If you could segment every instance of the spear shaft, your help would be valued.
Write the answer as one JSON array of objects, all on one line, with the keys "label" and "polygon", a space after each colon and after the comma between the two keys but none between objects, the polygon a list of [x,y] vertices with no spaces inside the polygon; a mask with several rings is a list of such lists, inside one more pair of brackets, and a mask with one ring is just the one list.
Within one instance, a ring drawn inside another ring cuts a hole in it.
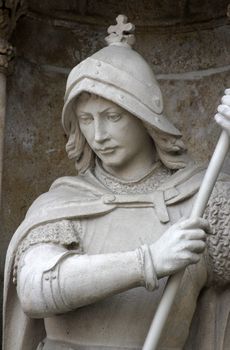
[{"label": "spear shaft", "polygon": [[[223,130],[218,141],[203,180],[199,191],[197,196],[190,216],[191,218],[202,217],[204,213],[207,204],[210,197],[218,176],[221,170],[223,163],[228,151],[230,143],[230,137],[227,131]],[[163,295],[157,310],[155,314],[146,339],[142,350],[156,350],[162,333],[169,314],[174,302],[184,274],[184,271],[181,271],[170,277],[168,281]]]}]

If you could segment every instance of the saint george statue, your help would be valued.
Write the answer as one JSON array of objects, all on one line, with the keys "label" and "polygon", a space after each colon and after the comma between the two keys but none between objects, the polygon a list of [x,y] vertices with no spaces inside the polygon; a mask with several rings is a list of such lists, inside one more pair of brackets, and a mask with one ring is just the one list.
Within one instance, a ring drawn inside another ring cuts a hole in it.
[{"label": "saint george statue", "polygon": [[[76,164],[77,176],[60,178],[55,181],[48,192],[40,196],[33,204],[12,239],[7,254],[5,276],[4,314],[5,350],[94,350],[141,349],[168,277],[186,267],[186,271],[159,345],[159,350],[213,349],[207,345],[193,345],[188,341],[199,296],[214,285],[221,289],[226,287],[230,280],[230,266],[229,235],[230,223],[229,176],[220,176],[207,207],[204,218],[188,219],[205,170],[198,166],[187,156],[181,133],[164,115],[161,91],[151,69],[142,56],[132,49],[134,42],[134,26],[121,14],[117,19],[117,25],[109,27],[108,45],[73,68],[68,78],[62,117],[63,126],[68,137],[66,148],[68,155]],[[230,133],[230,93],[227,89],[216,116],[217,122]],[[219,349],[227,349],[230,343],[223,337]],[[226,326],[229,307],[221,311],[226,317]],[[213,341],[208,334],[208,344]]]}]

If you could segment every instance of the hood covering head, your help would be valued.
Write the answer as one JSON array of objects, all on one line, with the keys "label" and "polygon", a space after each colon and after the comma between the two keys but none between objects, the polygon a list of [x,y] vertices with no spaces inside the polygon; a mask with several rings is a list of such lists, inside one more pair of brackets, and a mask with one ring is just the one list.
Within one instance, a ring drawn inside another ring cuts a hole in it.
[{"label": "hood covering head", "polygon": [[131,23],[127,23],[127,18],[120,14],[117,18],[117,25],[110,26],[108,30],[109,35],[106,39],[108,46],[100,50],[73,68],[69,75],[67,82],[64,106],[62,116],[62,124],[68,136],[71,130],[71,121],[75,117],[73,107],[73,102],[82,92],[86,92],[100,96],[115,103],[159,131],[176,136],[182,135],[175,127],[163,114],[163,102],[161,92],[155,77],[150,67],[141,55],[132,49],[132,45],[135,40],[133,33],[135,28]]}]

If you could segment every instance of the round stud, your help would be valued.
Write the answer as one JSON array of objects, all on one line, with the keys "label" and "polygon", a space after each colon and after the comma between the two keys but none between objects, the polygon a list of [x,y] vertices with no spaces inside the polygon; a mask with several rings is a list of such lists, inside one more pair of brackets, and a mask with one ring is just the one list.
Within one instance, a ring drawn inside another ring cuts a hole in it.
[{"label": "round stud", "polygon": [[157,107],[160,107],[160,103],[161,105],[160,100],[161,99],[156,99],[156,101],[155,102]]}]

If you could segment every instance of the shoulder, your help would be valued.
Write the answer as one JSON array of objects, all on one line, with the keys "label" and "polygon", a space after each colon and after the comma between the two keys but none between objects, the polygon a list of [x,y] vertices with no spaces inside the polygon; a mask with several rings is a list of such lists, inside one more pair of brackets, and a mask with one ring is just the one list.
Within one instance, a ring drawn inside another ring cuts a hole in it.
[{"label": "shoulder", "polygon": [[27,216],[36,213],[36,216],[40,212],[41,208],[46,208],[46,210],[50,208],[54,208],[66,207],[70,203],[74,202],[76,203],[89,202],[99,198],[107,191],[100,183],[92,174],[91,172],[87,172],[83,175],[75,176],[67,176],[56,179],[52,184],[48,192],[44,193],[37,198],[33,203],[27,212]]},{"label": "shoulder", "polygon": [[[199,166],[193,163],[187,166],[186,168],[176,171],[164,184],[160,186],[159,190],[163,190],[165,193],[166,205],[172,205],[183,202],[188,199],[193,198],[198,191],[200,187],[205,171],[205,166]],[[173,194],[168,199],[168,192]]]},{"label": "shoulder", "polygon": [[24,220],[19,227],[13,236],[8,251],[10,255],[15,248],[31,229],[47,223],[54,222],[69,218],[69,219],[74,218],[79,219],[83,217],[98,214],[104,214],[114,209],[114,206],[109,206],[103,203],[103,195],[109,192],[100,184],[98,184],[96,179],[90,174],[85,174],[84,176],[68,177],[63,177],[58,179],[51,185],[50,190],[37,198],[33,203],[29,209]]},{"label": "shoulder", "polygon": [[85,196],[92,195],[90,196],[95,196],[99,194],[102,194],[105,190],[104,186],[99,182],[92,172],[93,171],[88,171],[82,175],[72,176],[66,176],[56,179],[52,184],[48,192],[50,194],[56,192],[61,193],[64,189],[65,193],[74,193],[75,196],[77,193],[81,193],[83,192]]}]

